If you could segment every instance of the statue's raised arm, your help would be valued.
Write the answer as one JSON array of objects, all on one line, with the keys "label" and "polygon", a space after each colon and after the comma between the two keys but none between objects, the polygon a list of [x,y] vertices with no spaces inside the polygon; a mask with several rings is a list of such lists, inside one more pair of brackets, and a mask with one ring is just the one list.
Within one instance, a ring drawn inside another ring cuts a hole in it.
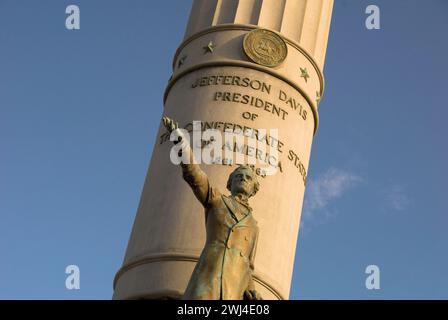
[{"label": "statue's raised arm", "polygon": [[180,130],[177,122],[168,117],[164,116],[162,120],[165,127],[170,134],[175,133],[177,138],[174,142],[175,145],[180,144],[179,146],[184,158],[189,159],[188,163],[181,162],[182,173],[184,179],[190,186],[198,200],[205,206],[209,197],[208,198],[210,186],[207,175],[202,170],[198,164],[195,164],[193,152],[188,142],[190,140],[185,135],[183,130]]}]

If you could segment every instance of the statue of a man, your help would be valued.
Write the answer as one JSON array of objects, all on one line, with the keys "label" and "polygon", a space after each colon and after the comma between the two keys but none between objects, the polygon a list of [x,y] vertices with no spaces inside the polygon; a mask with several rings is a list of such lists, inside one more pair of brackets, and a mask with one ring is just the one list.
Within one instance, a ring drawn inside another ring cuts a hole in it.
[{"label": "statue of a man", "polygon": [[256,194],[259,188],[255,172],[251,166],[243,165],[238,167],[230,174],[227,184],[227,189],[231,192],[231,196],[222,195],[216,188],[210,185],[207,175],[203,172],[198,164],[194,164],[192,151],[186,139],[182,139],[182,133],[178,128],[178,124],[168,117],[163,117],[164,125],[170,133],[175,130],[179,137],[180,148],[187,158],[191,160],[188,164],[181,163],[183,178],[191,187],[196,197],[204,207],[206,224],[206,242],[198,262],[194,270],[182,299],[195,300],[260,300],[261,297],[254,288],[253,274],[254,270],[254,261],[258,236],[258,230],[257,223],[252,214],[252,210],[248,203],[248,199]]}]

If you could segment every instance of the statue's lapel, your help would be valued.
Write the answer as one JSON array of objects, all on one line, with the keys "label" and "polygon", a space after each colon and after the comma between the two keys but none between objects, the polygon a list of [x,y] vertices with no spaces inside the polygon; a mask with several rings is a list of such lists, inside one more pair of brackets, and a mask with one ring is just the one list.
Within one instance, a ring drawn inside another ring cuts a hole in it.
[{"label": "statue's lapel", "polygon": [[232,199],[224,195],[222,195],[223,202],[224,202],[227,208],[228,208],[231,215],[237,223],[239,221],[237,217],[236,210],[237,210],[234,203],[233,203]]},{"label": "statue's lapel", "polygon": [[233,199],[229,197],[223,195],[222,198],[225,204],[229,210],[232,216],[237,223],[243,222],[251,213],[250,209],[248,209],[245,207],[247,210],[247,214],[245,215],[239,213],[238,209]]}]

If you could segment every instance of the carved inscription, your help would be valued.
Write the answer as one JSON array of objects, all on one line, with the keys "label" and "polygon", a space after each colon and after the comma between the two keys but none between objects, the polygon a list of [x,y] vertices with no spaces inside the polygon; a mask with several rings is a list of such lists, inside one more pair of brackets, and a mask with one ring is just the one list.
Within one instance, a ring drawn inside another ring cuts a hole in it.
[{"label": "carved inscription", "polygon": [[[307,109],[301,102],[300,97],[289,93],[285,90],[277,89],[267,82],[257,79],[229,74],[212,74],[197,78],[191,85],[192,90],[203,87],[214,86],[218,88],[211,96],[211,102],[224,102],[247,107],[242,112],[241,117],[255,122],[258,117],[257,112],[269,113],[269,115],[281,120],[298,119],[305,122],[310,120]],[[221,121],[201,121],[201,132],[210,129],[217,129],[223,132],[229,132],[255,139],[263,143],[270,148],[276,148],[278,158],[284,153],[286,159],[299,174],[305,186],[307,179],[307,171],[303,162],[304,160],[295,150],[286,148],[284,142],[265,133],[265,131],[237,123]],[[260,150],[249,145],[233,143],[223,143],[222,149],[254,157],[263,162],[270,165],[276,165],[282,174],[284,169],[281,161],[264,150]],[[222,158],[215,164],[228,165],[233,165],[232,159]],[[160,145],[170,138],[166,132],[160,138]],[[184,127],[189,133],[193,131],[193,123],[188,123]],[[208,142],[203,140],[201,147],[206,147]],[[241,88],[249,89],[251,93],[246,90],[242,93]],[[263,177],[263,172],[258,173]]]}]

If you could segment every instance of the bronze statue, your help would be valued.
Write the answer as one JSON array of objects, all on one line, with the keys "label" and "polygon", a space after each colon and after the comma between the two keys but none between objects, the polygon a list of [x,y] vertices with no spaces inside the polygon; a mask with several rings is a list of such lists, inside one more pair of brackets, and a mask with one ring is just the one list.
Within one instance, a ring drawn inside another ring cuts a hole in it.
[{"label": "bronze statue", "polygon": [[[255,290],[253,278],[255,252],[258,238],[258,229],[256,220],[252,217],[252,209],[248,203],[248,198],[255,195],[260,187],[252,166],[241,165],[230,174],[227,184],[227,189],[231,192],[231,196],[222,195],[216,188],[210,185],[207,175],[203,172],[198,164],[194,164],[192,151],[186,140],[182,138],[182,133],[178,131],[179,139],[176,143],[180,143],[181,150],[188,153],[189,164],[181,163],[183,178],[191,187],[196,197],[204,207],[206,224],[206,242],[198,262],[194,270],[182,299],[195,300],[261,300],[259,293]],[[163,124],[170,133],[178,128],[178,124],[168,117],[163,117]]]}]

